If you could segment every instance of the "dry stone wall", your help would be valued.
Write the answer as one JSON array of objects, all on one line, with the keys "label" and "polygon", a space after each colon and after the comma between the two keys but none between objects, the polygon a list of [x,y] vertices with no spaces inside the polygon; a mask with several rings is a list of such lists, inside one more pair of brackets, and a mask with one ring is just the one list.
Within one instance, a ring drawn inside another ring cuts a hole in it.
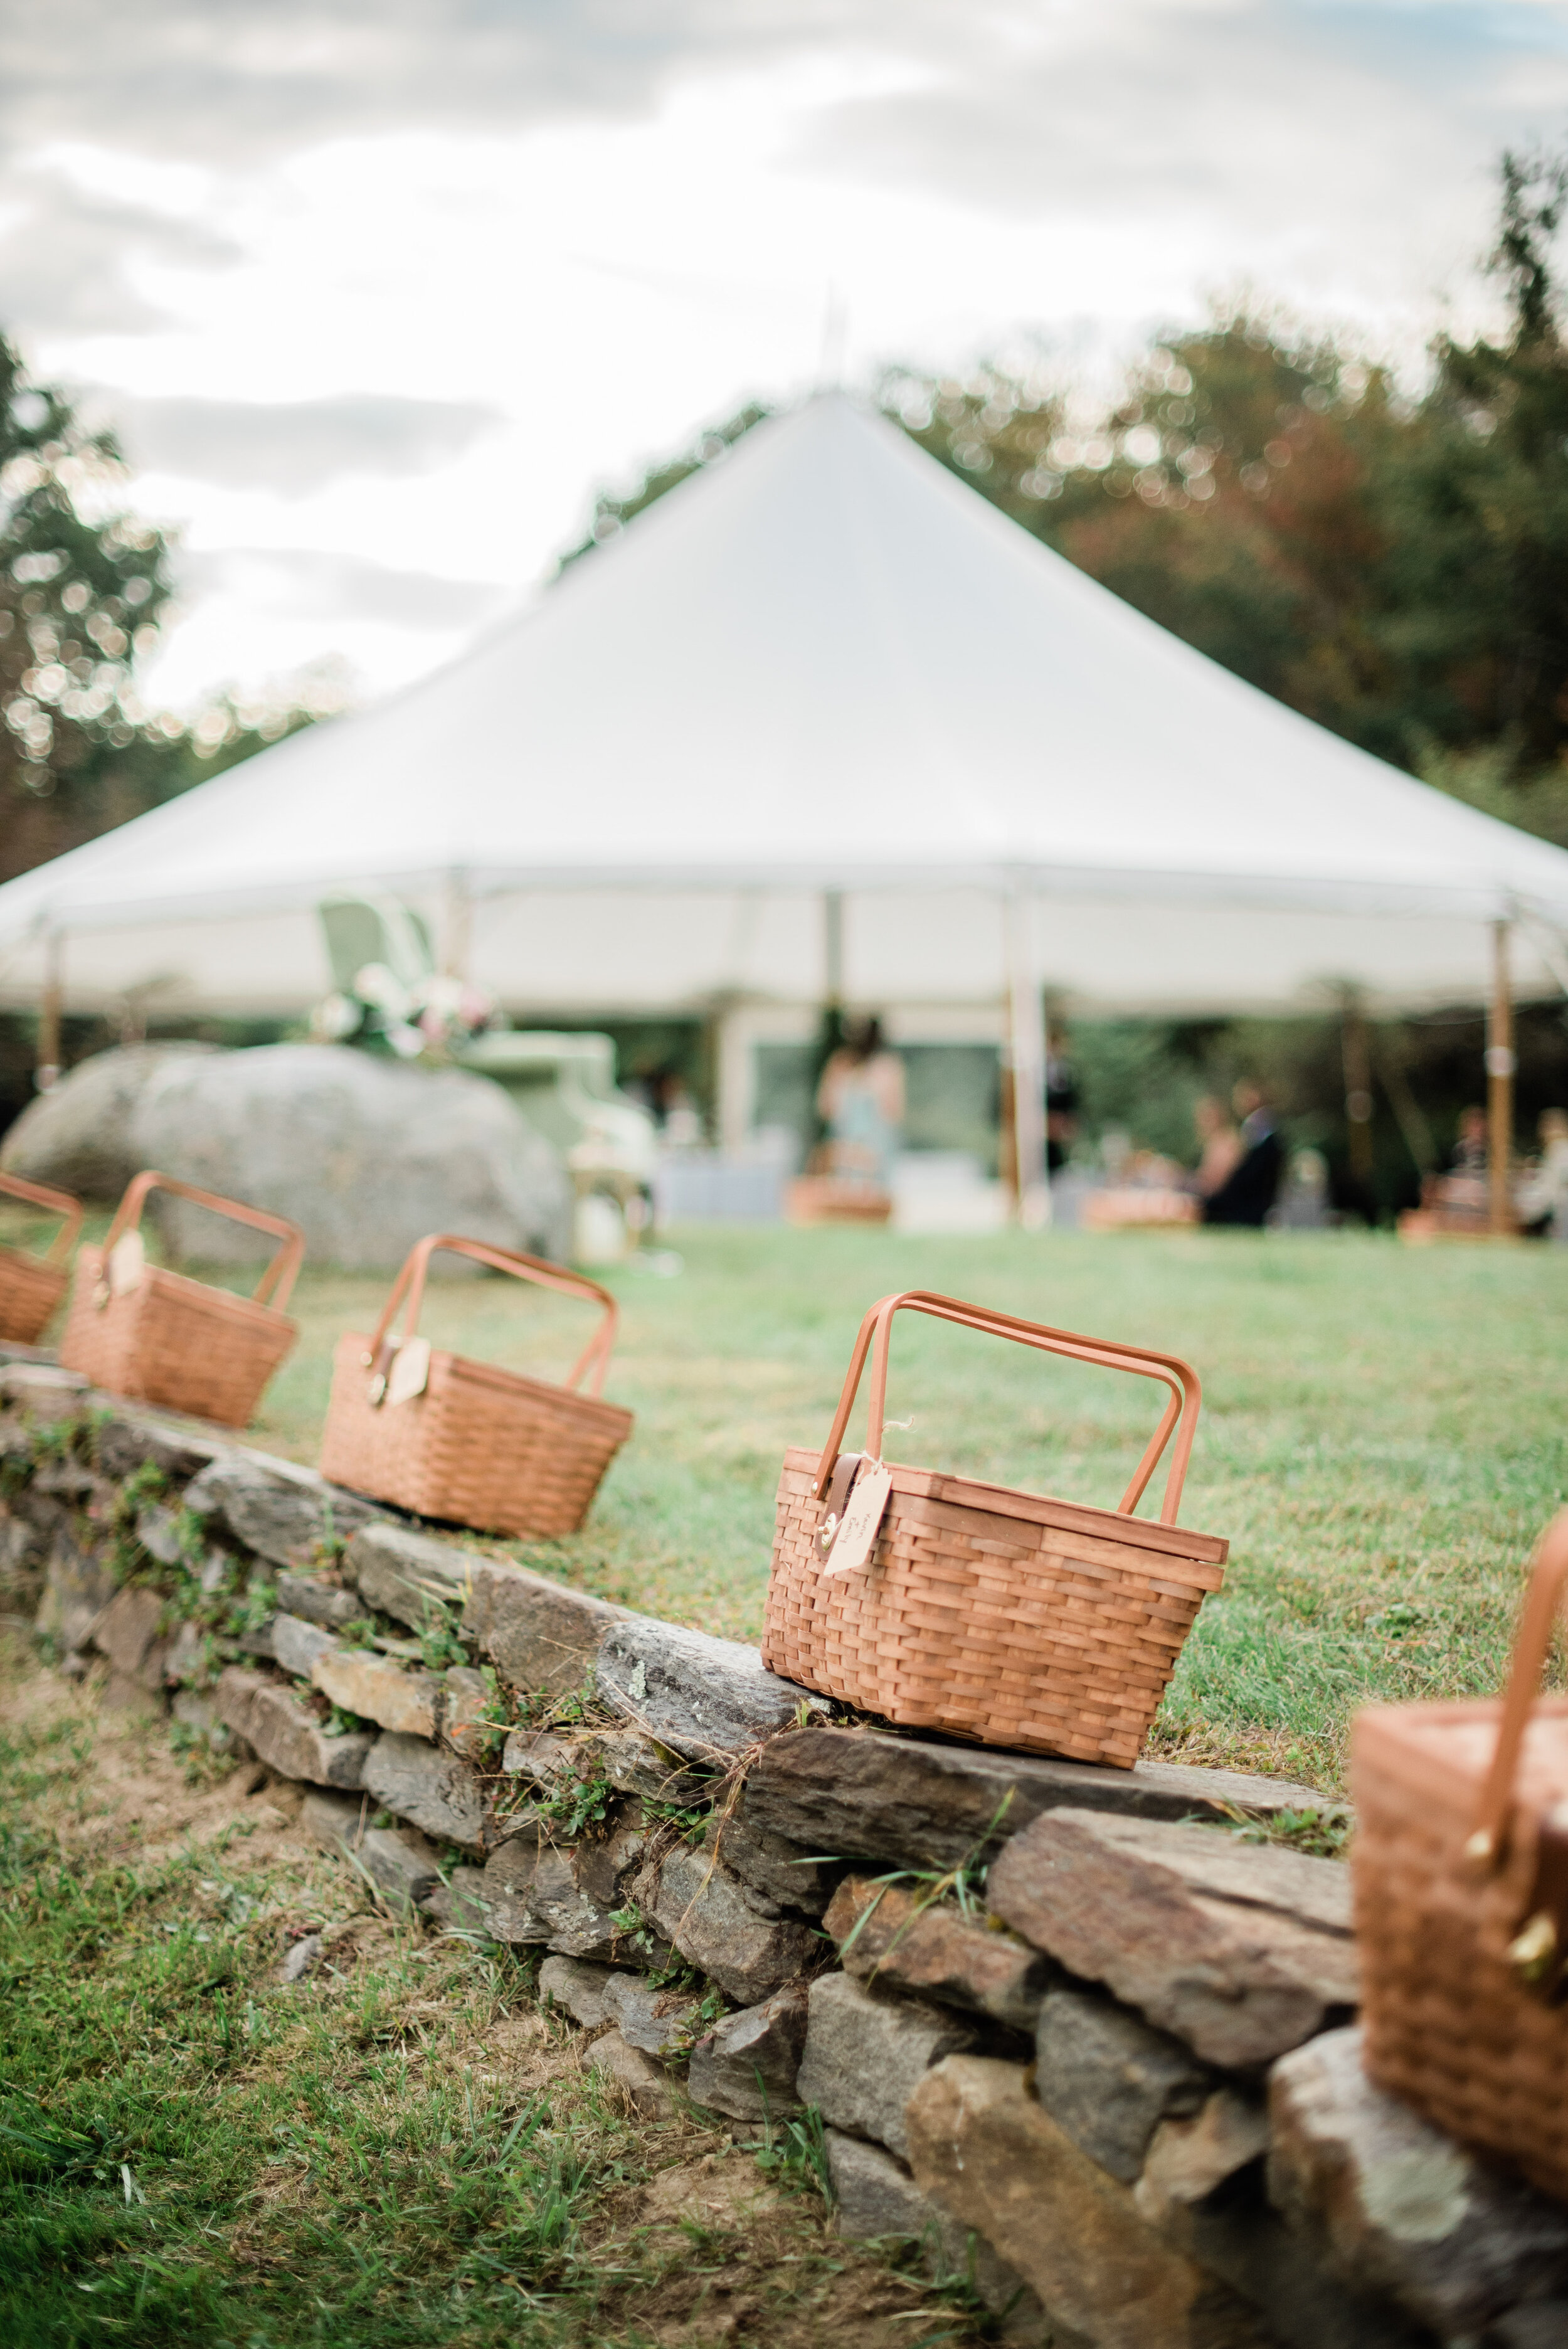
[{"label": "dry stone wall", "polygon": [[966,1748],[861,1723],[764,1671],[756,1650],[634,1614],[406,1521],[215,1431],[94,1395],[41,1355],[0,1348],[0,1604],[28,1614],[67,1672],[103,1661],[106,1702],[169,1709],[181,1734],[253,1754],[306,1790],[300,1824],[407,1917],[541,1952],[540,1990],[592,2037],[587,2058],[652,2118],[684,2096],[747,2134],[793,2127],[816,2136],[846,2234],[920,2240],[930,2261],[969,2271],[1007,2340],[1101,2349],[1384,2349],[1398,2344],[1521,2349],[1568,2344],[1568,2213],[1458,2147],[1366,2083],[1358,2059],[1355,1956],[1345,1867],[1280,1839],[1290,1816],[1323,1806],[1300,1786],[1150,1762],[1129,1773]]}]

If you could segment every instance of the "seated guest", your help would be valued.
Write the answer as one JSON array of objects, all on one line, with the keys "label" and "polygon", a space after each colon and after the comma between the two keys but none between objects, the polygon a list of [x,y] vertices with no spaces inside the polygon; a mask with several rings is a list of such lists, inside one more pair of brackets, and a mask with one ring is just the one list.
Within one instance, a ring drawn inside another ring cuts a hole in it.
[{"label": "seated guest", "polygon": [[1483,1175],[1488,1170],[1488,1114],[1483,1108],[1472,1106],[1466,1109],[1460,1113],[1457,1138],[1450,1160],[1450,1171],[1456,1174]]},{"label": "seated guest", "polygon": [[1283,1172],[1284,1151],[1273,1117],[1261,1089],[1244,1081],[1235,1087],[1232,1102],[1240,1123],[1241,1156],[1230,1173],[1203,1202],[1203,1220],[1206,1225],[1262,1227],[1274,1203]]}]

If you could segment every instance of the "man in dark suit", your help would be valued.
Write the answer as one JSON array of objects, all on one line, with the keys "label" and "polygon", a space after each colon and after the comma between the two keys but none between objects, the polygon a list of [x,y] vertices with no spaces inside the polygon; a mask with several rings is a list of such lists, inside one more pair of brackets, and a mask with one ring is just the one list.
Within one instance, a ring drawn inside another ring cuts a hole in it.
[{"label": "man in dark suit", "polygon": [[1202,1204],[1204,1224],[1262,1228],[1275,1200],[1284,1167],[1284,1150],[1264,1092],[1245,1080],[1236,1085],[1232,1100],[1239,1121],[1243,1154],[1227,1180]]}]

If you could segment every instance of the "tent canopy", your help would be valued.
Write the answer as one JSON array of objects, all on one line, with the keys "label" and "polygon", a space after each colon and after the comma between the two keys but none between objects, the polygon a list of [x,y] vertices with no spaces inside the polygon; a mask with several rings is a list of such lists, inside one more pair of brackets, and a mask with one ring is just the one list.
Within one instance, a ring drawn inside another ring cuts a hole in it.
[{"label": "tent canopy", "polygon": [[845,983],[851,996],[994,1002],[1003,979],[996,895],[1033,901],[1042,974],[1086,1003],[1250,1008],[1299,1002],[1326,980],[1353,979],[1387,1002],[1479,997],[1486,988],[1487,924],[1521,917],[1524,984],[1541,977],[1528,946],[1568,929],[1568,854],[1464,807],[1318,729],[1171,636],[1029,536],[883,421],[832,393],[758,429],[457,662],[367,712],[309,729],[167,805],[0,889],[0,987],[15,1000],[37,985],[45,934],[64,935],[70,1000],[149,985],[221,1009],[294,1009],[328,983],[310,911],[334,887],[466,902],[474,978],[515,1003],[667,1010],[740,991],[809,1001],[822,988],[821,892],[850,893]]}]

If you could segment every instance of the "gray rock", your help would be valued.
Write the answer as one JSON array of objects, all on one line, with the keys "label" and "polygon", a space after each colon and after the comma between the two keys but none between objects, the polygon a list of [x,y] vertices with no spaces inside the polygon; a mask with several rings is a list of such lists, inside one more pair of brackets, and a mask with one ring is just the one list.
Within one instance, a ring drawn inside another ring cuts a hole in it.
[{"label": "gray rock", "polygon": [[173,1719],[205,1741],[212,1753],[219,1755],[243,1758],[249,1750],[221,1718],[212,1697],[183,1687],[173,1695],[170,1708]]},{"label": "gray rock", "polygon": [[[287,1216],[304,1228],[310,1258],[350,1269],[394,1270],[426,1232],[452,1231],[561,1259],[570,1247],[571,1185],[560,1157],[500,1087],[473,1073],[397,1066],[343,1046],[277,1045],[203,1056],[172,1055],[150,1071],[131,1110],[129,1132],[138,1159],[197,1185]],[[160,1226],[176,1255],[206,1261],[249,1262],[258,1254],[256,1236],[172,1199],[160,1208]]]},{"label": "gray rock", "polygon": [[314,1577],[286,1572],[279,1575],[275,1588],[279,1610],[326,1630],[335,1630],[364,1615],[363,1604],[353,1591]]},{"label": "gray rock", "polygon": [[109,1478],[119,1482],[143,1465],[151,1464],[172,1483],[184,1484],[214,1459],[226,1456],[235,1448],[201,1423],[175,1415],[154,1413],[115,1400],[111,1416],[96,1430],[95,1453],[99,1466]]},{"label": "gray rock", "polygon": [[278,1979],[284,1984],[295,1983],[315,1969],[321,1959],[323,1949],[322,1936],[316,1932],[304,1936],[294,1943],[284,1957],[278,1970]]},{"label": "gray rock", "polygon": [[480,1560],[478,1554],[386,1522],[372,1522],[355,1531],[347,1544],[344,1560],[345,1578],[354,1583],[364,1603],[416,1629],[421,1628],[432,1612],[449,1605],[461,1606],[468,1595],[471,1572]]},{"label": "gray rock", "polygon": [[909,2154],[904,2106],[932,2064],[973,2044],[974,2031],[950,2013],[915,2001],[871,1992],[841,1972],[820,1976],[810,1984],[808,2030],[795,2091],[801,2102],[820,2108],[825,2121],[852,2135],[872,2138],[904,2158]]},{"label": "gray rock", "polygon": [[363,1783],[378,1803],[438,1839],[477,1851],[485,1849],[489,1835],[485,1801],[479,1779],[460,1759],[412,1734],[386,1732],[371,1744],[365,1762]]},{"label": "gray rock", "polygon": [[1199,2111],[1212,2083],[1212,2076],[1181,2043],[1153,2030],[1139,2017],[1108,1999],[1069,1990],[1055,1990],[1045,1997],[1037,2030],[1036,2095],[1043,2107],[1078,2145],[1112,2176],[1130,2183],[1139,2177],[1158,2124],[1168,2118],[1189,2118]]},{"label": "gray rock", "polygon": [[1383,2296],[1445,2338],[1474,2333],[1520,2303],[1563,2296],[1568,2284],[1568,2212],[1456,2144],[1409,2108],[1372,2085],[1361,2069],[1361,2033],[1347,2028],[1320,2036],[1274,2064],[1270,2082],[1269,2191],[1276,2207],[1333,2271],[1354,2288]]},{"label": "gray rock", "polygon": [[1347,1868],[1282,1848],[1249,1846],[1211,1828],[1064,1808],[1047,1812],[1010,1840],[990,1872],[987,1897],[995,1914],[1080,1979],[1102,1982],[1156,2026],[1179,2037],[1207,2061],[1233,2070],[1265,2064],[1354,2009],[1358,1994]]},{"label": "gray rock", "polygon": [[679,2095],[666,2074],[643,2052],[629,2046],[620,2031],[614,2028],[593,2042],[588,2052],[588,2067],[615,2089],[622,2102],[639,2116],[652,2121],[670,2118],[679,2108]]},{"label": "gray rock", "polygon": [[93,1623],[92,1644],[108,1658],[114,1671],[130,1680],[150,1694],[156,1694],[163,1687],[163,1668],[170,1643],[161,1630],[165,1601],[160,1593],[144,1588],[129,1588],[119,1591]]},{"label": "gray rock", "polygon": [[818,1945],[809,1929],[795,1920],[779,1916],[774,1907],[744,1885],[711,1856],[679,1844],[635,1879],[634,1899],[657,1930],[690,1962],[740,2004],[757,2004],[801,1971]]},{"label": "gray rock", "polygon": [[508,1686],[529,1692],[562,1693],[582,1686],[593,1668],[603,1637],[611,1627],[625,1619],[625,1610],[556,1580],[496,1561],[474,1560],[462,1619],[463,1635],[474,1640]]},{"label": "gray rock", "polygon": [[830,2128],[824,2132],[830,2175],[834,2189],[836,2230],[849,2240],[913,2239],[923,2245],[927,2271],[940,2278],[966,2277],[985,2306],[1004,2318],[998,2338],[1007,2343],[1037,2344],[1044,2349],[1064,2337],[1052,2330],[1037,2296],[981,2236],[965,2228],[921,2190],[904,2166],[884,2149]]},{"label": "gray rock", "polygon": [[603,2014],[617,2026],[628,2044],[668,2062],[684,2056],[688,2043],[690,2029],[700,2002],[696,1998],[656,1986],[635,1972],[615,1971],[605,1983],[601,1994]]},{"label": "gray rock", "polygon": [[294,1677],[308,1681],[317,1657],[334,1651],[336,1644],[331,1634],[311,1622],[286,1613],[279,1613],[272,1619],[272,1654],[283,1670]]},{"label": "gray rock", "polygon": [[22,1410],[28,1418],[52,1423],[78,1419],[88,1383],[82,1374],[50,1362],[8,1363],[0,1369],[0,1399]]},{"label": "gray rock", "polygon": [[365,1733],[329,1737],[315,1715],[300,1703],[284,1685],[243,1667],[231,1665],[220,1675],[214,1700],[220,1717],[253,1749],[260,1759],[285,1777],[343,1789],[359,1787],[373,1742]]},{"label": "gray rock", "polygon": [[444,1883],[438,1883],[420,1904],[426,1915],[445,1930],[474,1934],[489,1934],[489,1909],[483,1895],[483,1871],[459,1865]]},{"label": "gray rock", "polygon": [[1030,1822],[1057,1806],[1101,1809],[1145,1818],[1179,1819],[1197,1815],[1268,1816],[1282,1810],[1319,1809],[1343,1816],[1344,1809],[1303,1786],[1235,1773],[1141,1761],[1130,1771],[1047,1757],[1014,1755],[976,1747],[942,1744],[864,1730],[820,1726],[771,1743],[751,1768],[741,1800],[739,1816],[813,1852],[945,1870],[971,1857],[991,1857]]},{"label": "gray rock", "polygon": [[136,1106],[154,1073],[171,1063],[211,1055],[215,1047],[182,1041],[176,1044],[134,1046],[95,1054],[70,1070],[50,1092],[33,1100],[8,1130],[0,1147],[0,1169],[100,1203],[117,1202],[139,1168],[162,1162],[139,1155],[130,1131]]},{"label": "gray rock", "polygon": [[597,2028],[610,2019],[604,2000],[605,1985],[616,1978],[611,1968],[553,1953],[542,1962],[538,1978],[540,1990],[555,2003],[564,2008],[582,2027]]},{"label": "gray rock", "polygon": [[539,1849],[531,1866],[521,1860],[507,1866],[514,1847],[509,1846],[494,1856],[486,1871],[487,1898],[493,1887],[504,1891],[505,1899],[493,1900],[491,1930],[496,1938],[521,1944],[542,1944],[563,1955],[607,1963],[620,1952],[624,1938],[608,1913],[590,1899],[576,1883],[569,1853],[546,1847]]},{"label": "gray rock", "polygon": [[808,2017],[808,1991],[804,1982],[789,1983],[766,2002],[728,2014],[692,2046],[687,2086],[695,2103],[734,2118],[758,2124],[797,2109],[796,2080],[805,2044]]},{"label": "gray rock", "polygon": [[36,1618],[36,1629],[67,1652],[78,1651],[88,1643],[95,1620],[115,1596],[116,1585],[107,1555],[79,1545],[71,1529],[62,1526],[53,1544]]},{"label": "gray rock", "polygon": [[713,1781],[707,1770],[688,1768],[678,1754],[636,1728],[627,1726],[595,1732],[595,1749],[598,1764],[610,1784],[621,1792],[682,1806],[698,1804],[711,1797]]},{"label": "gray rock", "polygon": [[181,1566],[185,1558],[180,1517],[175,1510],[159,1506],[149,1506],[138,1511],[135,1528],[136,1538],[141,1548],[159,1564],[171,1568]]},{"label": "gray rock", "polygon": [[301,1807],[301,1827],[323,1847],[340,1852],[366,1877],[393,1908],[405,1913],[428,1899],[441,1881],[438,1855],[426,1838],[414,1830],[377,1828],[367,1825],[366,1805],[319,1794],[307,1796]]},{"label": "gray rock", "polygon": [[431,1741],[436,1737],[442,1683],[435,1674],[404,1667],[392,1658],[374,1651],[341,1646],[329,1636],[315,1633],[324,1643],[313,1657],[309,1673],[314,1684],[344,1711],[360,1718],[375,1721],[385,1728]]},{"label": "gray rock", "polygon": [[703,1849],[717,1854],[741,1881],[777,1906],[812,1918],[821,1917],[833,1893],[841,1871],[808,1851],[737,1815],[726,1817],[711,1813],[704,1838]]},{"label": "gray rock", "polygon": [[254,1454],[230,1452],[212,1460],[190,1485],[185,1495],[186,1506],[212,1527],[225,1530],[239,1545],[275,1565],[295,1568],[311,1566],[324,1547],[343,1540],[374,1514],[368,1503],[328,1484],[315,1472],[285,1461]]},{"label": "gray rock", "polygon": [[851,1877],[838,1889],[824,1918],[824,1929],[839,1945],[844,1969],[861,1980],[986,2016],[1012,2030],[1033,2033],[1047,1983],[1057,1970],[1017,1937],[963,1912],[955,1902],[929,1900],[898,1884]]},{"label": "gray rock", "polygon": [[1517,2308],[1489,2327],[1482,2338],[1480,2349],[1562,2349],[1568,2341],[1568,2300]]},{"label": "gray rock", "polygon": [[792,1723],[801,1704],[820,1708],[821,1701],[767,1671],[756,1648],[643,1617],[631,1617],[608,1629],[599,1648],[596,1672],[598,1692],[609,1706],[645,1733],[690,1760],[726,1762]]},{"label": "gray rock", "polygon": [[[640,1818],[640,1805],[632,1804],[630,1817],[612,1818],[609,1833],[583,1838],[573,1847],[571,1856],[574,1877],[581,1889],[603,1909],[614,1909],[624,1905],[628,1884],[642,1861],[647,1837]],[[617,1812],[627,1806],[615,1806]]]},{"label": "gray rock", "polygon": [[466,1667],[451,1667],[440,1676],[439,1720],[441,1738],[465,1759],[474,1764],[488,1756],[498,1733],[497,1726],[489,1717],[494,1700],[494,1691],[481,1672]]}]

